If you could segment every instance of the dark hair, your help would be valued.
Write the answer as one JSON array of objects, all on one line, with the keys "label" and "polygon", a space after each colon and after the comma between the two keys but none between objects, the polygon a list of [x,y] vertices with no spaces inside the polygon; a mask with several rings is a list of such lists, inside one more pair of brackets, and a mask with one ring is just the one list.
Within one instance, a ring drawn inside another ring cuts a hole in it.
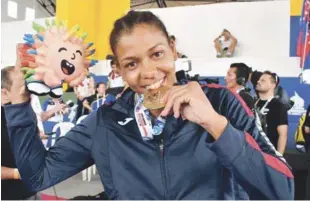
[{"label": "dark hair", "polygon": [[151,12],[147,11],[130,11],[124,16],[117,20],[114,24],[113,30],[112,31],[110,35],[110,45],[111,49],[115,56],[116,51],[115,50],[116,46],[119,41],[121,36],[124,32],[128,33],[132,32],[136,25],[145,24],[154,26],[163,32],[169,43],[169,35],[165,26],[161,20],[155,15]]},{"label": "dark hair", "polygon": [[252,71],[252,69],[245,64],[243,63],[232,63],[230,66],[230,68],[235,68],[236,70],[236,77],[239,78],[244,78],[245,80],[245,82],[247,82],[250,74]]},{"label": "dark hair", "polygon": [[271,71],[264,71],[263,74],[266,74],[271,76],[271,80],[276,86],[277,87],[280,81],[280,79],[276,73],[272,73]]},{"label": "dark hair", "polygon": [[228,32],[230,35],[230,33],[227,29],[223,29],[223,32]]},{"label": "dark hair", "polygon": [[110,62],[110,64],[111,66],[116,64],[115,58],[114,60],[113,58]]},{"label": "dark hair", "polygon": [[105,85],[105,83],[103,82],[98,82],[96,85],[96,89],[98,89],[102,83],[103,84]]},{"label": "dark hair", "polygon": [[6,67],[2,69],[1,70],[1,89],[3,88],[9,90],[11,89],[12,81],[11,76],[10,78],[10,74],[14,69],[16,67],[12,66],[7,66],[9,67]]},{"label": "dark hair", "polygon": [[170,40],[171,40],[175,41],[176,39],[177,38],[173,35],[170,35]]},{"label": "dark hair", "polygon": [[111,60],[115,57],[114,56],[109,54],[106,56],[106,60]]}]

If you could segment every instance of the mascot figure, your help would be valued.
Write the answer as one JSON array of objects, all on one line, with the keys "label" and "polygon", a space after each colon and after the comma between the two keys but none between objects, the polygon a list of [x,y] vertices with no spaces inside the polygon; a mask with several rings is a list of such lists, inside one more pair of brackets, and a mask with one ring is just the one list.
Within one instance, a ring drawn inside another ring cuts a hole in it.
[{"label": "mascot figure", "polygon": [[98,62],[91,57],[95,53],[95,49],[91,49],[94,43],[83,43],[88,34],[79,31],[80,27],[77,25],[68,30],[65,22],[52,20],[52,22],[46,20],[46,28],[33,22],[33,29],[38,33],[34,34],[25,34],[23,38],[26,42],[18,47],[19,56],[19,61],[21,66],[21,70],[25,72],[25,78],[28,90],[32,93],[40,96],[45,95],[49,95],[55,98],[62,96],[63,92],[62,85],[64,82],[69,84],[71,87],[80,85],[84,79],[88,74],[88,68],[93,66]]}]

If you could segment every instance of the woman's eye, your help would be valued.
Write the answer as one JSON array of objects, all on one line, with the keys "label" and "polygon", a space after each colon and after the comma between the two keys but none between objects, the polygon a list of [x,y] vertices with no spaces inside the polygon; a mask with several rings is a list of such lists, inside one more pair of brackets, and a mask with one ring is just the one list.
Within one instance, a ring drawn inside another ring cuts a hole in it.
[{"label": "woman's eye", "polygon": [[124,66],[127,68],[132,68],[136,66],[136,62],[131,62],[127,64]]},{"label": "woman's eye", "polygon": [[151,56],[154,58],[161,58],[163,56],[163,52],[161,51],[157,52],[156,52]]}]

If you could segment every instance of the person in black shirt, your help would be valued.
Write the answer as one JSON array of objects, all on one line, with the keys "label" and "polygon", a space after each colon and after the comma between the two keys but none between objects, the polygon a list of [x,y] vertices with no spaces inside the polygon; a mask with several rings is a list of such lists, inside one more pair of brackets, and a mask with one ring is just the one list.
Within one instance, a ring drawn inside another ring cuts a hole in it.
[{"label": "person in black shirt", "polygon": [[259,116],[264,130],[271,142],[277,150],[279,152],[283,154],[285,150],[287,141],[288,125],[288,120],[287,109],[285,105],[278,99],[274,97],[274,93],[275,89],[279,83],[279,79],[277,75],[269,71],[265,71],[262,75],[258,81],[257,86],[257,90],[259,94],[259,98],[255,104],[255,109]]},{"label": "person in black shirt", "polygon": [[306,118],[304,123],[303,125],[304,129],[304,133],[305,145],[307,152],[310,152],[310,104],[307,109],[306,115],[305,119]]},{"label": "person in black shirt", "polygon": [[227,88],[234,92],[238,93],[239,95],[250,109],[253,110],[254,106],[254,100],[245,86],[248,80],[250,73],[250,67],[243,63],[232,63],[225,77],[225,80]]},{"label": "person in black shirt", "polygon": [[[33,199],[37,198],[35,193],[28,190],[20,179],[20,177],[11,148],[7,128],[7,124],[3,107],[1,106],[1,200],[12,200]],[[12,67],[3,68],[1,71],[1,105],[9,104],[10,104],[10,87],[12,83],[11,78],[11,73],[15,68],[11,66]]]},{"label": "person in black shirt", "polygon": [[[274,93],[275,98],[279,99],[279,101],[283,103],[287,109],[288,110],[289,110],[293,107],[294,103],[290,98],[288,95],[287,91],[281,86],[277,84],[277,86]],[[258,81],[263,73],[264,72],[261,72],[256,70],[252,72],[251,72],[249,77],[249,81],[252,83],[253,87],[254,88],[256,93],[256,97],[254,97],[254,99],[258,99],[259,97],[259,93],[256,88],[257,86]],[[280,82],[280,78],[278,76],[278,83]]]},{"label": "person in black shirt", "polygon": [[103,82],[99,82],[96,86],[96,93],[93,95],[86,98],[83,102],[83,106],[90,111],[89,112],[89,113],[97,109],[102,105],[107,104],[107,105],[111,104],[116,100],[114,96],[106,93],[106,87],[104,83]]}]

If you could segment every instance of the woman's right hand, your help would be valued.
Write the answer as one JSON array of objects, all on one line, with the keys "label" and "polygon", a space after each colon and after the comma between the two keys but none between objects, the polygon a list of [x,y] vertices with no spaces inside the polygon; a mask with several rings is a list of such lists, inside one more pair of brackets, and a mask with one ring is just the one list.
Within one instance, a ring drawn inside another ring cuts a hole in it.
[{"label": "woman's right hand", "polygon": [[20,67],[19,66],[15,66],[15,69],[13,73],[12,74],[12,83],[10,91],[11,95],[11,103],[14,104],[19,104],[28,101],[30,98],[30,93],[27,91],[25,82],[24,78],[24,74],[20,71]]},{"label": "woman's right hand", "polygon": [[16,52],[17,58],[15,66],[14,71],[11,78],[12,80],[12,84],[10,90],[11,100],[10,100],[12,104],[17,104],[25,102],[29,100],[30,98],[30,93],[27,91],[25,83],[23,71],[22,73],[21,68],[21,63],[19,54],[20,54],[19,50],[21,49],[24,44],[20,43],[18,43],[16,47]]}]

